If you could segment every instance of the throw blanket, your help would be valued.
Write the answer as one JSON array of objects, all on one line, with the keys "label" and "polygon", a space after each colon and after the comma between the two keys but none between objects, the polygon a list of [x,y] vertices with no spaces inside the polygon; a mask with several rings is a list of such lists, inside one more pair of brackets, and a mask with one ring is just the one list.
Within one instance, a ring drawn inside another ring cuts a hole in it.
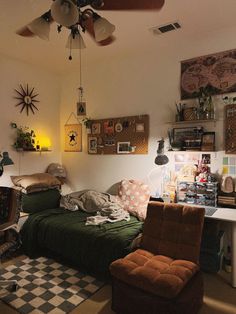
[{"label": "throw blanket", "polygon": [[63,196],[61,200],[60,206],[65,207],[66,209],[74,211],[80,209],[84,210],[86,212],[92,213],[96,213],[96,215],[91,216],[87,218],[86,225],[96,225],[108,222],[115,222],[123,220],[129,221],[130,217],[129,213],[123,209],[122,205],[118,202],[116,197],[107,193],[103,193],[92,190],[82,191],[76,192]]}]

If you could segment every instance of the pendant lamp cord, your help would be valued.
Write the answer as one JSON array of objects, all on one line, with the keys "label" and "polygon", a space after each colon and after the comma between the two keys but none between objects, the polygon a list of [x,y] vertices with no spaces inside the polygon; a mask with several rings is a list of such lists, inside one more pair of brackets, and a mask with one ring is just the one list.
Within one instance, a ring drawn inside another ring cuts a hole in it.
[{"label": "pendant lamp cord", "polygon": [[81,35],[79,38],[80,44],[79,55],[80,69],[79,74],[80,80],[79,95],[79,99],[82,103],[83,95],[82,79],[82,56],[81,41]]}]

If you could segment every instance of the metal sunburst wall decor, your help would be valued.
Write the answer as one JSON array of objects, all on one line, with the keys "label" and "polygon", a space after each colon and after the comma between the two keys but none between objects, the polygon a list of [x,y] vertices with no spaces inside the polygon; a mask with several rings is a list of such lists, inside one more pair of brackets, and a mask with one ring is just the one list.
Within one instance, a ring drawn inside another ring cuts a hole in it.
[{"label": "metal sunburst wall decor", "polygon": [[40,101],[35,98],[40,94],[36,94],[34,91],[34,88],[29,88],[28,83],[25,88],[20,84],[20,88],[19,90],[15,89],[15,90],[17,93],[17,97],[14,97],[14,98],[19,100],[19,102],[15,105],[16,107],[19,106],[21,107],[20,112],[21,113],[25,110],[28,116],[30,111],[34,114],[36,109],[37,111],[38,109],[36,105],[36,104]]}]

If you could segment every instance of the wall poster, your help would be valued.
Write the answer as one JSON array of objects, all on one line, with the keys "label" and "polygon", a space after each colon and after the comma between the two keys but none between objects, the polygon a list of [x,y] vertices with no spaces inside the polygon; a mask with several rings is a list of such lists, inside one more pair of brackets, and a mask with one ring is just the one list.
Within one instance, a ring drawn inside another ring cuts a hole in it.
[{"label": "wall poster", "polygon": [[236,92],[236,49],[204,56],[182,61],[181,64],[181,99],[185,99],[196,98],[196,93],[198,93],[200,88],[206,88],[210,89],[212,95],[227,93]]},{"label": "wall poster", "polygon": [[79,123],[75,124],[66,124],[65,127],[65,152],[81,152],[82,150],[82,125]]}]

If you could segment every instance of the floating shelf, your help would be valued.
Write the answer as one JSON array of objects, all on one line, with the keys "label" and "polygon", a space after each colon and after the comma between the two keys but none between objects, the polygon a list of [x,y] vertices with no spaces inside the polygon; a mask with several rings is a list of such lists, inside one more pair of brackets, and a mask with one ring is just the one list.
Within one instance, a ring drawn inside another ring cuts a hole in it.
[{"label": "floating shelf", "polygon": [[206,119],[200,120],[201,119],[197,120],[189,120],[181,121],[177,121],[165,122],[168,124],[177,125],[190,124],[194,123],[195,124],[210,123],[215,123],[219,120],[215,119]]},{"label": "floating shelf", "polygon": [[49,152],[53,151],[49,149],[47,150],[28,150],[20,149],[16,149],[17,152],[23,152],[21,153],[27,152],[31,152],[35,153],[39,152],[40,153],[45,152]]}]

